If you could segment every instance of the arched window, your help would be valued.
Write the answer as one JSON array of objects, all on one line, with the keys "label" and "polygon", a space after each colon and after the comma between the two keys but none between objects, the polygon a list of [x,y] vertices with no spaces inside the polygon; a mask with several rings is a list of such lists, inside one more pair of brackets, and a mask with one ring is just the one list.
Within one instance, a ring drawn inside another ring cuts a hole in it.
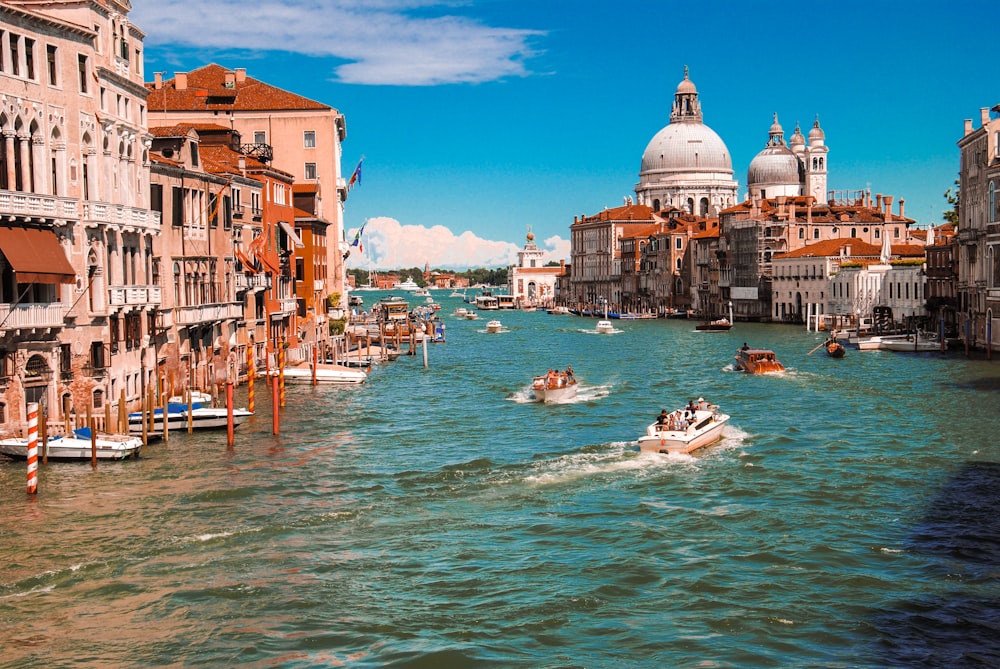
[{"label": "arched window", "polygon": [[805,238],[805,229],[801,226],[798,230],[798,236],[800,240]]},{"label": "arched window", "polygon": [[688,213],[693,213],[695,212],[694,207],[694,199],[689,197],[686,201],[686,208]]},{"label": "arched window", "polygon": [[850,237],[852,238],[856,238],[857,234],[856,233],[856,228],[851,227]]},{"label": "arched window", "polygon": [[995,192],[996,188],[995,183],[991,181],[989,187],[989,206],[990,222],[995,222],[997,219],[997,213],[995,205]]},{"label": "arched window", "polygon": [[709,202],[708,198],[702,198],[700,202],[700,216],[707,216],[709,213]]},{"label": "arched window", "polygon": [[819,228],[814,228],[813,235],[813,239],[817,240],[820,239],[820,232]]},{"label": "arched window", "polygon": [[103,409],[104,405],[104,395],[103,391],[99,389],[95,389],[93,392],[93,410],[99,410]]}]

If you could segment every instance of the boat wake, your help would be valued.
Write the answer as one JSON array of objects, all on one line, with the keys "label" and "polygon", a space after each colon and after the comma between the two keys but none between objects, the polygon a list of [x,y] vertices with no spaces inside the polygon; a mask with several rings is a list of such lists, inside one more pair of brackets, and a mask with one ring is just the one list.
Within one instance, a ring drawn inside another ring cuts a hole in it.
[{"label": "boat wake", "polygon": [[539,485],[555,485],[606,474],[637,471],[647,468],[649,464],[640,459],[633,457],[635,449],[633,442],[612,442],[606,449],[575,452],[531,463],[529,470],[523,478],[524,483]]}]

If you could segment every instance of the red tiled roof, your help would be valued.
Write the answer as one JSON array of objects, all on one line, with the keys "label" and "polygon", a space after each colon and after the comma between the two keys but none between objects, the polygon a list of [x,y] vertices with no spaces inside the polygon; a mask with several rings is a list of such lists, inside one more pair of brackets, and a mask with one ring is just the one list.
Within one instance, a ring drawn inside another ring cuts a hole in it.
[{"label": "red tiled roof", "polygon": [[229,88],[225,84],[226,68],[213,63],[187,73],[187,86],[181,90],[176,89],[176,78],[164,81],[158,90],[154,83],[146,83],[146,88],[150,91],[147,101],[147,109],[162,111],[194,111],[217,110],[254,111],[281,110],[331,110],[331,107],[249,77]]}]

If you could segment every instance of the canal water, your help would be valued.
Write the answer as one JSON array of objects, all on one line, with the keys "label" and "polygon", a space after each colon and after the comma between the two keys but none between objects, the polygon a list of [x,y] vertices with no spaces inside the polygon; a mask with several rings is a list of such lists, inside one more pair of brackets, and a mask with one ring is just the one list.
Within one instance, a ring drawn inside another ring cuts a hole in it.
[{"label": "canal water", "polygon": [[[235,448],[227,450],[225,432],[173,433],[168,444],[152,444],[135,462],[50,464],[41,470],[37,497],[26,496],[24,462],[0,462],[0,665],[7,667],[209,666],[272,667],[922,667],[1000,665],[1000,513],[1000,364],[961,355],[849,351],[842,361],[809,351],[823,339],[798,327],[738,323],[729,333],[700,333],[690,321],[615,321],[616,333],[596,335],[594,318],[500,311],[504,332],[487,335],[484,318],[464,321],[450,314],[462,301],[439,294],[448,342],[429,346],[427,368],[420,353],[376,368],[362,387],[289,387],[279,436],[273,436],[270,401],[258,392],[257,415],[237,430]],[[662,408],[671,410],[701,395],[733,416],[721,442],[692,457],[640,454],[635,441]],[[532,375],[574,367],[581,391],[572,403],[545,406],[526,401]],[[733,353],[743,343],[774,349],[789,371],[779,376],[748,376],[733,371]]]}]

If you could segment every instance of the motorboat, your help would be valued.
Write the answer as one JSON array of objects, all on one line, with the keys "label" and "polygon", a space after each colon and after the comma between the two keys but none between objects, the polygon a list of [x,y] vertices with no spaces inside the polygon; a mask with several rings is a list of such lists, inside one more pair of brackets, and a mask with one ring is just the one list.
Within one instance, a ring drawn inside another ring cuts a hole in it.
[{"label": "motorboat", "polygon": [[501,321],[493,319],[487,322],[486,329],[486,333],[500,333],[503,327]]},{"label": "motorboat", "polygon": [[919,332],[902,335],[896,335],[882,336],[879,345],[879,350],[887,350],[905,352],[933,352],[941,350],[941,344],[937,336]]},{"label": "motorboat", "polygon": [[[228,424],[228,412],[226,407],[212,407],[210,394],[193,391],[190,400],[190,421],[192,429],[217,429],[226,428]],[[189,403],[187,398],[182,396],[173,396],[168,399],[166,410],[168,430],[186,429],[189,422]],[[129,432],[136,435],[142,432],[144,421],[149,425],[149,416],[144,412],[131,412],[128,416]],[[235,428],[254,414],[245,408],[233,407],[233,423]],[[163,417],[164,411],[162,407],[155,407],[153,413],[152,432],[163,431]]]},{"label": "motorboat", "polygon": [[784,365],[777,360],[774,352],[770,350],[766,349],[751,348],[745,345],[737,350],[735,357],[737,370],[752,374],[761,374],[776,373],[785,371]]},{"label": "motorboat", "polygon": [[577,394],[578,384],[570,369],[562,373],[551,371],[548,374],[534,377],[531,388],[532,394],[537,401],[548,403],[558,403],[574,398]]},{"label": "motorboat", "polygon": [[[95,451],[92,446],[96,445],[96,458],[103,460],[120,460],[139,455],[142,445],[142,438],[134,436],[99,433],[92,444],[90,427],[77,428],[70,436],[50,436],[46,441],[47,458],[51,460],[78,461],[91,461]],[[0,454],[11,458],[23,460],[27,459],[27,438],[13,437],[0,440]],[[42,442],[38,439],[38,456],[42,457]]]},{"label": "motorboat", "polygon": [[726,318],[721,318],[700,323],[694,328],[699,331],[729,331],[733,324]]},{"label": "motorboat", "polygon": [[720,412],[717,406],[709,404],[700,399],[697,405],[691,404],[688,408],[675,411],[671,414],[662,414],[663,420],[659,419],[648,426],[645,434],[638,438],[640,451],[658,453],[687,454],[718,441],[722,436],[722,431],[730,416]]},{"label": "motorboat", "polygon": [[570,313],[570,309],[568,307],[560,305],[555,306],[547,310],[547,314],[558,315],[566,315]]},{"label": "motorboat", "polygon": [[473,310],[469,310],[464,314],[464,318],[468,320],[474,320],[478,319],[478,313]]},{"label": "motorboat", "polygon": [[422,297],[429,298],[428,301],[434,301],[430,293],[426,288],[421,288],[419,287],[412,292],[415,297]]},{"label": "motorboat", "polygon": [[[354,384],[363,383],[367,378],[367,373],[361,369],[351,367],[343,365],[324,363],[318,363],[316,367],[315,378],[317,384]],[[284,367],[283,374],[286,383],[309,384],[313,383],[313,368],[309,365]],[[276,370],[271,370],[272,375],[276,373]]]},{"label": "motorboat", "polygon": [[454,310],[454,315],[458,317],[464,317],[467,315],[468,311],[465,307],[459,307]]},{"label": "motorboat", "polygon": [[610,320],[599,320],[596,326],[596,332],[602,334],[610,334],[614,332],[614,326]]},{"label": "motorboat", "polygon": [[868,337],[860,338],[857,341],[858,350],[864,351],[879,350],[881,347],[882,337],[877,335]]}]

